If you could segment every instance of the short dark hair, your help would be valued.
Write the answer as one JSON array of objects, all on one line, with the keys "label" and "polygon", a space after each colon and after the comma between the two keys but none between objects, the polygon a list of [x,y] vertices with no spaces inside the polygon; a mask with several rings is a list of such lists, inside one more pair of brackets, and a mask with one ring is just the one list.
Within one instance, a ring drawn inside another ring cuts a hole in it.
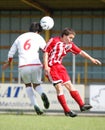
[{"label": "short dark hair", "polygon": [[63,37],[63,35],[69,36],[67,35],[71,34],[76,35],[75,31],[73,29],[69,28],[64,28],[64,29],[61,33],[61,37]]},{"label": "short dark hair", "polygon": [[40,24],[41,23],[33,22],[32,22],[29,29],[30,32],[38,32],[38,33],[42,32],[42,28]]}]

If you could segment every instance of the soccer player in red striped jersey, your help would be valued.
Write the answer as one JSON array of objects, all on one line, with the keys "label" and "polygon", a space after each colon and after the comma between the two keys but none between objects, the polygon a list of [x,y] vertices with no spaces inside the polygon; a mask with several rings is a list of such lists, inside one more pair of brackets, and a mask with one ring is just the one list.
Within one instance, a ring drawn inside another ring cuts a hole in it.
[{"label": "soccer player in red striped jersey", "polygon": [[77,116],[77,114],[69,108],[66,102],[65,96],[64,96],[62,88],[62,84],[66,87],[72,97],[77,102],[79,106],[81,111],[85,111],[91,109],[92,107],[91,105],[87,104],[85,104],[80,95],[78,91],[76,90],[71,82],[70,76],[69,76],[67,71],[65,67],[62,65],[62,61],[63,57],[65,57],[67,53],[72,53],[76,55],[78,54],[85,58],[89,60],[93,63],[99,65],[101,65],[101,62],[99,60],[92,57],[84,51],[79,48],[73,41],[74,38],[76,34],[75,35],[75,31],[69,28],[66,28],[62,31],[61,36],[55,37],[50,39],[47,44],[44,50],[44,65],[45,73],[48,78],[52,83],[55,88],[57,93],[57,97],[59,102],[63,108],[64,112],[66,116],[75,117]]}]

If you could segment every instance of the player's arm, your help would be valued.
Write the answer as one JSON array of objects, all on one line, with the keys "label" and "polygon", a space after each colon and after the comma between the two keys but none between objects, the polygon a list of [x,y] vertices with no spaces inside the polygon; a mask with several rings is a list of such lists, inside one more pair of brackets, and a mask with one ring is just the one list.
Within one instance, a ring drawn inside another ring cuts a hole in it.
[{"label": "player's arm", "polygon": [[44,66],[45,74],[48,74],[50,70],[50,69],[48,65],[48,52],[44,52],[43,61]]},{"label": "player's arm", "polygon": [[7,69],[10,65],[13,59],[13,57],[17,50],[17,46],[15,41],[14,43],[11,47],[8,54],[8,60],[3,64],[2,68],[3,70]]},{"label": "player's arm", "polygon": [[7,69],[10,65],[12,61],[13,58],[9,58],[3,65],[2,68],[3,70]]},{"label": "player's arm", "polygon": [[81,52],[79,54],[83,57],[89,60],[93,63],[99,65],[101,65],[101,62],[99,60],[92,57],[87,53],[85,51],[81,50]]},{"label": "player's arm", "polygon": [[44,66],[45,74],[48,74],[50,71],[50,67],[48,65],[48,57],[49,53],[52,48],[53,41],[52,43],[53,39],[54,38],[51,38],[46,45],[44,49],[43,62]]}]

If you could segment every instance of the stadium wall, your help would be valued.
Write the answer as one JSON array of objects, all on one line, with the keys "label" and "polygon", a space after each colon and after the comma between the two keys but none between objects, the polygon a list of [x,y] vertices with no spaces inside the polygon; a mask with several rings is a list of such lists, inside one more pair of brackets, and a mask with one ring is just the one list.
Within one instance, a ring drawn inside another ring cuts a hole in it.
[{"label": "stadium wall", "polygon": [[[55,11],[52,15],[53,19],[54,17],[55,24],[54,28],[51,31],[51,36],[54,36],[59,35],[60,31],[65,27],[68,26],[72,28],[76,31],[77,34],[75,39],[74,40],[75,43],[80,47],[86,51],[91,55],[98,58],[102,62],[102,66],[101,67],[93,65],[93,64],[88,61],[87,79],[87,83],[88,85],[93,83],[104,84],[105,82],[105,73],[104,75],[105,69],[105,59],[104,61],[105,53],[105,12],[104,10],[94,11],[90,10],[88,11],[86,10],[82,11],[70,10],[68,11]],[[9,49],[13,42],[20,34],[25,32],[28,31],[28,30],[30,23],[34,21],[39,22],[40,18],[42,17],[42,13],[38,11],[18,11],[20,10],[14,11],[4,11],[0,10],[0,69],[2,66],[3,62],[7,59],[7,54]],[[18,79],[18,70],[17,66],[18,62],[18,54],[16,54],[14,58],[13,68],[11,70],[9,69],[5,71],[5,82],[17,83]],[[78,75],[80,75],[80,83],[84,85],[85,78],[84,69],[85,71],[84,59],[83,59],[78,56],[76,56],[76,82],[77,84]],[[63,61],[70,75],[72,75],[72,58],[71,54],[68,54],[68,55]],[[2,70],[1,68],[0,70],[0,80],[2,83]],[[45,37],[45,33],[43,31],[43,37]],[[11,82],[11,74],[13,78]],[[40,56],[42,60],[42,53]]]}]

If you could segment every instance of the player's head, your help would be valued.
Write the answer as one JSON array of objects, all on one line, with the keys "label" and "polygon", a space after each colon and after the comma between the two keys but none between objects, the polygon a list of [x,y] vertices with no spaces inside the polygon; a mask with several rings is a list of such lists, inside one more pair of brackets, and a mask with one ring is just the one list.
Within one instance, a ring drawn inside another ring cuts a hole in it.
[{"label": "player's head", "polygon": [[63,35],[69,36],[67,35],[73,34],[75,37],[76,34],[74,30],[70,28],[64,28],[64,29],[61,33],[61,37],[65,36]]},{"label": "player's head", "polygon": [[62,40],[66,43],[72,42],[76,34],[74,30],[70,28],[66,28],[61,32],[61,36]]},{"label": "player's head", "polygon": [[38,32],[38,33],[42,32],[42,26],[41,28],[40,23],[34,22],[32,22],[29,29],[30,32]]}]

